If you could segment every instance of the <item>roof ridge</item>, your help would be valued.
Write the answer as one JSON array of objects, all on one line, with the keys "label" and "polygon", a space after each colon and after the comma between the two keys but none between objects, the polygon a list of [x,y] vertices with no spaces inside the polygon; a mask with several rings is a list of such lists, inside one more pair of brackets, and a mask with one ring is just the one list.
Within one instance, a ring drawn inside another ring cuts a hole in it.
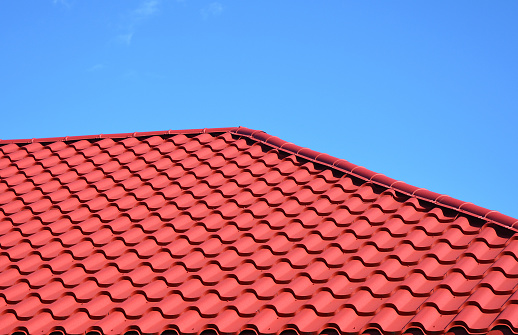
[{"label": "roof ridge", "polygon": [[516,232],[518,232],[518,219],[506,215],[499,212],[475,205],[470,202],[465,202],[447,195],[437,193],[405,183],[375,172],[342,159],[293,144],[260,130],[256,130],[244,127],[225,127],[219,128],[190,129],[110,134],[87,135],[45,138],[0,140],[0,145],[9,144],[25,144],[29,143],[88,140],[108,138],[115,139],[183,134],[223,133],[228,132],[233,134],[250,138],[278,149],[355,176],[359,178],[419,199],[423,200],[481,219],[491,222]]},{"label": "roof ridge", "polygon": [[181,134],[193,134],[229,132],[238,128],[236,127],[225,127],[223,128],[214,128],[192,129],[175,130],[155,131],[144,132],[124,133],[107,134],[89,135],[70,136],[60,137],[43,138],[21,139],[14,139],[0,140],[0,145],[15,143],[16,144],[22,144],[44,142],[73,141],[83,140],[102,139],[106,138],[115,139],[150,136],[174,135]]},{"label": "roof ridge", "polygon": [[499,212],[475,205],[473,203],[462,201],[447,195],[437,193],[396,180],[379,173],[369,170],[362,166],[356,165],[343,159],[337,158],[330,155],[299,146],[281,139],[278,137],[270,135],[263,131],[250,129],[245,127],[231,128],[229,131],[234,134],[247,137],[287,152],[320,164],[331,167],[355,176],[359,178],[419,199],[423,200],[481,219],[491,222],[516,232],[518,232],[518,219],[506,215]]}]

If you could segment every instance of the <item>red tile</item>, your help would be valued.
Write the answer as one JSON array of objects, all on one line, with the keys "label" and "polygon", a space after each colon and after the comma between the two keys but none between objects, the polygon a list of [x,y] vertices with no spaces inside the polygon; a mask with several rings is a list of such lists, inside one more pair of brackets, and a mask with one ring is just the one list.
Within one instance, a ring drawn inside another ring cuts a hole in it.
[{"label": "red tile", "polygon": [[475,288],[475,287],[480,281],[476,279],[469,279],[465,277],[463,273],[459,272],[451,272],[447,277],[442,280],[440,285],[446,289],[452,292],[453,295],[458,296],[466,296],[470,294]]},{"label": "red tile", "polygon": [[42,304],[38,298],[34,296],[32,296],[12,306],[12,309],[17,318],[24,320],[26,320],[36,315],[38,311],[42,308]]},{"label": "red tile", "polygon": [[30,288],[28,284],[23,282],[19,282],[12,286],[4,290],[3,290],[2,294],[5,299],[7,303],[11,304],[19,302],[23,299],[29,294],[30,290]]},{"label": "red tile", "polygon": [[495,294],[491,288],[487,287],[479,287],[467,300],[467,304],[477,306],[482,312],[493,313],[501,312],[505,303],[509,300],[509,294]]},{"label": "red tile", "polygon": [[288,317],[292,316],[301,308],[305,301],[296,298],[289,292],[281,292],[274,298],[271,301],[272,308],[278,316]]},{"label": "red tile", "polygon": [[[363,283],[361,283],[362,287],[367,290],[375,297],[387,297],[392,294],[395,289],[403,283],[396,281],[390,281],[384,274],[380,273],[376,273],[371,276]],[[349,287],[354,288],[355,284],[352,283],[346,286]],[[360,283],[355,283],[359,285]]]},{"label": "red tile", "polygon": [[333,244],[335,244],[344,252],[348,253],[357,251],[364,242],[363,240],[359,239],[352,233],[350,233],[346,232],[340,236],[338,236],[336,240],[333,241]]},{"label": "red tile", "polygon": [[459,296],[454,294],[447,288],[440,288],[435,290],[427,300],[426,298],[425,304],[437,308],[441,313],[448,314],[458,313],[463,305],[466,301],[467,296]]},{"label": "red tile", "polygon": [[353,308],[349,307],[345,307],[337,312],[335,316],[329,319],[328,324],[339,329],[341,332],[348,333],[360,334],[365,326],[373,316],[369,315],[359,315]]},{"label": "red tile", "polygon": [[381,329],[387,332],[398,332],[407,327],[413,316],[412,314],[400,314],[397,310],[390,306],[383,306],[370,321],[370,325],[371,324],[377,327],[375,328]]},{"label": "red tile", "polygon": [[0,275],[0,287],[3,288],[7,288],[14,285],[18,280],[22,278],[23,275],[16,269],[14,268],[10,268],[6,270],[5,271],[4,269]]},{"label": "red tile", "polygon": [[475,258],[479,263],[493,263],[497,256],[501,253],[502,249],[501,247],[491,247],[484,241],[474,241],[465,252],[466,254],[471,256]]},{"label": "red tile", "polygon": [[466,254],[466,256],[458,260],[458,261],[453,267],[454,270],[462,273],[466,277],[470,279],[481,279],[485,273],[492,264],[486,263],[480,263],[474,258],[470,254]]},{"label": "red tile", "polygon": [[26,328],[29,334],[44,333],[44,334],[49,333],[52,327],[54,326],[55,322],[54,318],[52,314],[46,311],[42,311],[42,312],[36,315],[32,318],[23,323],[23,327]]},{"label": "red tile", "polygon": [[[446,333],[452,327],[464,327],[470,332],[489,332],[496,324],[516,329],[518,264],[518,246],[504,216],[490,215],[493,220],[501,220],[502,228],[493,223],[482,226],[468,212],[460,213],[400,192],[416,188],[402,183],[379,186],[335,169],[329,163],[362,173],[370,171],[287,143],[261,132],[229,129],[215,131],[195,130],[184,133],[164,133],[109,135],[100,141],[91,137],[16,144],[0,143],[0,321],[7,334],[23,328],[33,333],[48,333],[59,328],[72,335],[94,330],[102,334],[118,334],[132,330],[144,334],[176,329],[181,335],[200,333],[208,327],[218,333],[237,334],[246,329],[262,334],[277,334],[286,329],[310,335],[315,335],[329,328],[356,335],[376,329],[383,333],[400,334],[410,327],[423,329],[427,335]],[[445,205],[454,203],[475,215],[489,215],[486,210],[441,196]],[[319,165],[300,157],[310,153]],[[437,196],[421,188],[415,194]],[[285,147],[301,153],[286,156]]]},{"label": "red tile", "polygon": [[311,299],[306,302],[305,301],[305,305],[309,306],[316,311],[317,316],[333,316],[339,307],[344,304],[346,300],[338,299],[332,294],[327,291],[320,291],[314,295]]},{"label": "red tile", "polygon": [[474,332],[486,332],[490,330],[491,325],[498,315],[498,312],[494,313],[483,311],[477,306],[472,305],[468,305],[463,308],[453,321],[455,323],[464,325],[469,331]]},{"label": "red tile", "polygon": [[269,308],[261,309],[258,314],[253,318],[249,322],[249,324],[253,325],[258,328],[259,333],[264,334],[274,334],[279,332],[286,323],[286,322],[289,317],[285,318],[280,317],[274,310]]},{"label": "red tile", "polygon": [[448,329],[451,322],[455,318],[456,314],[444,314],[439,311],[435,306],[424,306],[418,311],[417,315],[410,320],[410,326],[416,326],[422,329],[426,332],[430,332],[431,333],[439,331],[444,331],[444,329]]},{"label": "red tile", "polygon": [[[480,281],[480,286],[484,286],[489,288],[497,294],[511,294],[517,285],[514,281],[509,280],[509,279],[502,271],[496,270],[488,272],[486,276]],[[474,279],[473,282],[477,282]]]}]

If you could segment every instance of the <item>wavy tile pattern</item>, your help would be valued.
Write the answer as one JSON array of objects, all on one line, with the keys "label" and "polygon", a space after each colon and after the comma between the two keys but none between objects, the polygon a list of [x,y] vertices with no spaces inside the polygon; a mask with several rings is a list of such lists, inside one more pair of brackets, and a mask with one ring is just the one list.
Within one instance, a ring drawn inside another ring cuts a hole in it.
[{"label": "wavy tile pattern", "polygon": [[262,334],[276,334],[290,329],[310,335],[333,330],[343,334],[421,332],[441,335],[458,328],[474,333],[518,331],[518,242],[513,230],[386,188],[239,135],[219,132],[212,133],[40,142],[25,144],[8,143],[0,146],[0,334],[19,332],[45,334],[57,331],[72,335],[93,331],[103,334],[118,334],[130,331],[154,335],[169,329],[181,334],[196,334],[210,328],[221,334],[237,334],[246,330]]}]

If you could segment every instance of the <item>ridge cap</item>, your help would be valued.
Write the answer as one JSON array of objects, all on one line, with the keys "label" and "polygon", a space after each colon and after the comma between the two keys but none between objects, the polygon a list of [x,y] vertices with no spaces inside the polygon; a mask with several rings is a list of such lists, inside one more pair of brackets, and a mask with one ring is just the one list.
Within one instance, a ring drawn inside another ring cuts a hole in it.
[{"label": "ridge cap", "polygon": [[0,140],[0,145],[13,144],[25,144],[43,142],[62,142],[110,138],[115,139],[183,134],[224,133],[228,132],[240,136],[244,136],[283,151],[346,173],[361,179],[415,198],[423,200],[473,217],[491,222],[510,230],[518,232],[518,219],[508,216],[497,211],[492,210],[442,194],[436,193],[424,188],[420,188],[373,171],[340,158],[299,146],[262,131],[239,126],[234,127],[192,129],[172,130],[141,132],[70,136],[46,138],[16,139]]},{"label": "ridge cap", "polygon": [[420,188],[409,184],[405,182],[393,179],[383,174],[372,171],[363,167],[333,156],[302,147],[274,136],[270,135],[263,131],[242,127],[238,127],[229,131],[236,135],[247,137],[288,153],[293,154],[316,163],[330,167],[354,176],[363,180],[407,195],[422,200],[480,219],[484,220],[518,233],[518,219],[514,218],[493,210],[478,206],[470,202],[463,201],[444,194],[436,193],[424,188]]},{"label": "ridge cap", "polygon": [[84,140],[101,139],[109,138],[114,139],[121,139],[135,137],[142,137],[166,135],[189,134],[218,133],[230,132],[238,127],[224,127],[222,128],[214,128],[192,129],[173,130],[155,131],[142,132],[124,133],[103,134],[91,135],[66,136],[62,137],[39,138],[23,139],[6,139],[4,140],[0,139],[0,145],[12,144],[23,144],[47,142],[63,142]]}]

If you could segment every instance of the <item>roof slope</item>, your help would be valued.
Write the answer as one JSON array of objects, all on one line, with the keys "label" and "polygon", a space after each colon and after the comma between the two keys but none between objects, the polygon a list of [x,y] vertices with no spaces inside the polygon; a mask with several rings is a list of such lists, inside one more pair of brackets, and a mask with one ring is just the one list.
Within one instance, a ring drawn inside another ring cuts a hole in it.
[{"label": "roof slope", "polygon": [[56,331],[74,335],[94,330],[102,334],[118,334],[133,330],[143,333],[160,333],[168,329],[187,335],[210,329],[222,334],[234,334],[248,330],[267,335],[291,329],[306,334],[337,332],[357,335],[364,332],[444,334],[449,331],[483,333],[493,330],[518,333],[518,245],[515,219],[396,181],[341,160],[290,144],[260,132],[244,128],[216,129],[31,140],[0,141],[0,334],[22,331],[32,334]]}]

